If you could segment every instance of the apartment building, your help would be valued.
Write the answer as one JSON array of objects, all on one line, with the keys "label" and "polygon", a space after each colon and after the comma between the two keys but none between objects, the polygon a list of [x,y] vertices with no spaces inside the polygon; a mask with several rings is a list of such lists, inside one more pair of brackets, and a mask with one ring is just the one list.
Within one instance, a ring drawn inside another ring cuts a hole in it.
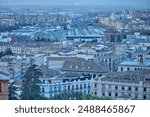
[{"label": "apartment building", "polygon": [[92,89],[92,94],[96,96],[108,96],[113,98],[114,99],[128,99],[149,100],[150,98],[150,70],[143,70],[141,71],[124,72],[120,72],[110,73],[104,76],[104,75],[100,77],[96,77],[92,82],[92,86],[91,91]]}]

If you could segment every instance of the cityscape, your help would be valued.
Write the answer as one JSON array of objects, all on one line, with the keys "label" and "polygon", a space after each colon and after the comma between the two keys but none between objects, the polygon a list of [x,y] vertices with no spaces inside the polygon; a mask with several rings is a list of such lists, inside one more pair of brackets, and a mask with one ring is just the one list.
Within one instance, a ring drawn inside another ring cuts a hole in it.
[{"label": "cityscape", "polygon": [[147,0],[132,0],[134,1],[123,0],[120,4],[118,0],[115,1],[111,0],[93,0],[93,2],[86,0],[81,1],[77,0],[70,1],[68,0],[45,1],[36,0],[31,1],[6,0],[7,1],[0,0],[0,80],[0,100],[150,100],[150,10],[148,5],[150,2]]}]

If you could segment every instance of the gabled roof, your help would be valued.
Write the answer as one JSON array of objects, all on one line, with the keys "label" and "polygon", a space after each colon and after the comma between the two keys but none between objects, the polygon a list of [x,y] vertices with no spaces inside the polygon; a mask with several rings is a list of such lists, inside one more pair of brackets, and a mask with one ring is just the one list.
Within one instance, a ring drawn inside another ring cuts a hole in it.
[{"label": "gabled roof", "polygon": [[62,71],[66,71],[79,72],[84,72],[99,73],[106,73],[108,71],[106,67],[105,66],[96,64],[94,61],[85,60],[83,59],[84,60],[79,60],[69,61],[65,61],[64,65],[63,66]]}]

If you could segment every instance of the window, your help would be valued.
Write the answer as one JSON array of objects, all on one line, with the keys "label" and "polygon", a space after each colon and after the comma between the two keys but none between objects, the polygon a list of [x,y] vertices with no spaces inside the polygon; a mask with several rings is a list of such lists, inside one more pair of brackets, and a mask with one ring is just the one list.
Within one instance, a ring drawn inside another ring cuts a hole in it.
[{"label": "window", "polygon": [[109,58],[109,63],[111,60],[111,58]]},{"label": "window", "polygon": [[70,86],[68,86],[68,91],[70,91]]},{"label": "window", "polygon": [[45,91],[43,87],[42,88],[42,93],[46,92]]},{"label": "window", "polygon": [[143,99],[146,99],[146,95],[145,96],[144,94]]},{"label": "window", "polygon": [[125,89],[123,85],[122,88],[123,91]]},{"label": "window", "polygon": [[118,93],[115,93],[115,97],[118,97]]},{"label": "window", "polygon": [[138,99],[138,93],[135,94],[135,99]]},{"label": "window", "polygon": [[78,85],[76,85],[76,90],[78,90]]},{"label": "window", "polygon": [[97,95],[97,92],[95,92],[95,95]]},{"label": "window", "polygon": [[138,91],[138,87],[135,87],[135,91]]},{"label": "window", "polygon": [[2,83],[0,81],[0,92],[2,92]]},{"label": "window", "polygon": [[131,70],[129,69],[131,68],[127,68],[127,71]]},{"label": "window", "polygon": [[143,91],[146,92],[146,88],[144,88]]},{"label": "window", "polygon": [[84,90],[86,88],[86,84],[84,84]]},{"label": "window", "polygon": [[131,87],[129,87],[128,90],[131,91]]},{"label": "window", "polygon": [[115,86],[116,91],[118,88],[118,86]]},{"label": "window", "polygon": [[121,67],[121,71],[123,71],[123,67]]},{"label": "window", "polygon": [[82,89],[82,84],[80,84],[80,89]]},{"label": "window", "polygon": [[94,88],[97,88],[97,84],[94,84]]},{"label": "window", "polygon": [[102,96],[105,96],[105,93],[103,91]]},{"label": "window", "polygon": [[84,94],[86,94],[86,90],[84,90]]},{"label": "window", "polygon": [[111,96],[111,93],[109,91],[109,96]]}]

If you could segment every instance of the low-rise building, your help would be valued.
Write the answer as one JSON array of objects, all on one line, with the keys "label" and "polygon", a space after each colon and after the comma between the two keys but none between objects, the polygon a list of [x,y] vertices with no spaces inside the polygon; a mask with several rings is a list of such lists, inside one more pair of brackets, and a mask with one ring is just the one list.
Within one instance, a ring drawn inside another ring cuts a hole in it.
[{"label": "low-rise building", "polygon": [[123,56],[119,55],[121,56],[115,54],[111,51],[107,51],[103,52],[97,52],[97,54],[95,58],[95,61],[100,62],[101,62],[105,63],[108,68],[109,71],[114,72],[112,71],[117,71],[119,63],[123,60]]},{"label": "low-rise building", "polygon": [[9,74],[8,74],[4,72],[1,72],[0,70],[0,100],[8,100],[9,88],[8,89],[9,78]]},{"label": "low-rise building", "polygon": [[150,70],[144,70],[140,71],[128,72],[121,73],[123,72],[110,73],[104,76],[98,77],[95,78],[92,82],[92,94],[96,96],[108,96],[113,98],[114,99],[138,99],[149,100],[150,98]]},{"label": "low-rise building", "polygon": [[64,73],[66,74],[61,74],[57,76],[51,77],[47,77],[41,78],[39,79],[43,82],[40,85],[42,94],[44,97],[51,98],[65,91],[69,91],[78,92],[82,94],[90,94],[91,92],[91,83],[92,75],[88,74],[84,74],[82,75],[74,73]]},{"label": "low-rise building", "polygon": [[150,60],[145,58],[145,53],[139,51],[137,54],[135,59],[127,59],[121,62],[118,67],[118,71],[132,71],[137,70],[150,69]]}]

